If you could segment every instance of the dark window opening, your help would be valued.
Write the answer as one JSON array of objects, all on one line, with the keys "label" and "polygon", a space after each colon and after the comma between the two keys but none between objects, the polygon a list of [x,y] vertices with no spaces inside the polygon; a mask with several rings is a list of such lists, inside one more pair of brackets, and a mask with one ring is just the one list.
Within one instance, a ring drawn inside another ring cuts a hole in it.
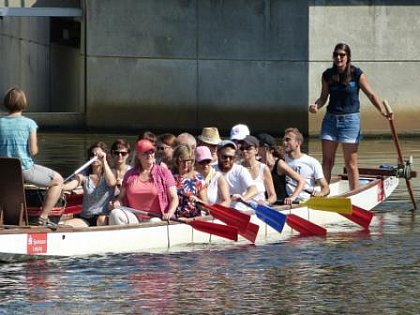
[{"label": "dark window opening", "polygon": [[80,40],[81,22],[73,20],[73,18],[50,17],[50,42],[57,44],[76,48],[80,48]]}]

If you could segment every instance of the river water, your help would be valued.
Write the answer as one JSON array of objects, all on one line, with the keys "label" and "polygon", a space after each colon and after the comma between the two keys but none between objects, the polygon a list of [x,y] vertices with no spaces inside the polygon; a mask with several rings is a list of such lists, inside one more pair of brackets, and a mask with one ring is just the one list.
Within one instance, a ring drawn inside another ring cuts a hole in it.
[{"label": "river water", "polygon": [[[261,246],[234,244],[229,247],[217,245],[189,248],[185,251],[148,254],[128,254],[81,257],[19,263],[0,264],[0,314],[229,314],[420,314],[420,225],[418,216],[407,210],[412,208],[404,183],[401,179],[401,184],[391,198],[377,208],[371,228],[367,233],[349,226],[342,232],[328,234],[326,238],[311,237],[299,238]],[[92,135],[45,133],[39,135],[41,152],[36,161],[54,168],[66,176],[83,164],[85,149],[96,140],[104,140],[110,144],[117,135]],[[374,167],[384,163],[396,165],[396,153],[391,139],[365,139],[360,148],[360,165]],[[420,170],[420,139],[401,139],[401,145],[405,154],[414,156],[414,169]],[[309,152],[316,157],[320,157],[319,140],[311,139],[309,145]],[[417,198],[419,198],[420,184],[417,178],[411,181]],[[338,154],[336,172],[340,172],[342,168],[342,156]],[[132,143],[136,136],[127,136]]]}]

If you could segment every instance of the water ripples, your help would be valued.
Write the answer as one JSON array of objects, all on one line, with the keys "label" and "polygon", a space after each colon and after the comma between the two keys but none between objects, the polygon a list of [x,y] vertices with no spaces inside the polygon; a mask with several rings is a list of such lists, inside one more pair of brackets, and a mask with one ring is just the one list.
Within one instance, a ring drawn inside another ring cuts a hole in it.
[{"label": "water ripples", "polygon": [[[178,250],[161,253],[110,255],[31,261],[20,263],[0,264],[0,314],[232,314],[417,314],[420,307],[418,300],[420,277],[419,221],[417,217],[405,210],[410,208],[410,202],[403,180],[391,199],[378,207],[370,231],[360,231],[350,223],[338,232],[331,233],[324,238],[315,237],[303,238],[296,237],[289,240],[260,246],[237,244],[229,246],[211,245],[187,246]],[[50,152],[55,159],[63,155],[67,156],[66,161],[56,160],[56,167],[68,167],[68,173],[77,168],[83,159],[84,149],[92,142],[81,135],[68,136],[69,147],[53,147]],[[388,140],[368,141],[361,148],[361,163],[378,166],[383,156],[393,157],[393,152]],[[419,145],[414,140],[403,143],[414,152],[418,152]],[[63,135],[46,135],[49,141],[63,142]],[[417,197],[420,190],[419,181],[415,180],[413,184]],[[415,168],[420,169],[419,160],[415,158]],[[53,162],[47,155],[41,156],[48,162]],[[115,138],[110,134],[107,139]],[[80,152],[75,154],[78,147]]]}]

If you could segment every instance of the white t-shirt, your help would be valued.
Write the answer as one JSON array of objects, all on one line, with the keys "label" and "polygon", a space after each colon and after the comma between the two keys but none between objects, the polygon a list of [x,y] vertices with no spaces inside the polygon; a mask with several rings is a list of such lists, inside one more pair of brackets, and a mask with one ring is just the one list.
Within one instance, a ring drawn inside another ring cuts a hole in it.
[{"label": "white t-shirt", "polygon": [[[304,178],[306,183],[303,190],[299,195],[298,199],[301,200],[307,199],[311,197],[310,193],[306,192],[305,190],[311,191],[314,189],[317,180],[324,178],[322,167],[319,161],[312,157],[306,154],[302,154],[301,158],[295,159],[291,159],[287,153],[284,157],[286,162],[290,167]],[[298,183],[290,177],[286,176],[286,190],[289,196],[293,193]]]},{"label": "white t-shirt", "polygon": [[[254,182],[250,173],[246,168],[241,165],[234,163],[232,169],[227,172],[222,172],[218,166],[219,165],[215,166],[215,170],[222,173],[227,182],[229,187],[229,191],[230,195],[237,194],[243,195],[247,191],[248,187],[254,185]],[[239,202],[232,201],[231,206],[237,209],[243,208]]]},{"label": "white t-shirt", "polygon": [[222,172],[218,166],[219,165],[215,166],[215,170],[222,173],[226,180],[228,184],[230,192],[230,195],[237,194],[243,195],[247,191],[248,187],[254,184],[253,180],[251,175],[247,169],[241,165],[234,163],[233,167],[227,172]]}]

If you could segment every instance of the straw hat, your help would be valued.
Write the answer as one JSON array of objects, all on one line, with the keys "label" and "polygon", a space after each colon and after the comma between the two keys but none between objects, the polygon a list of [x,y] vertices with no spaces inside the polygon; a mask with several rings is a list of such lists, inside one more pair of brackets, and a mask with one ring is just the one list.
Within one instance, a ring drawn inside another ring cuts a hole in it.
[{"label": "straw hat", "polygon": [[199,140],[205,143],[213,145],[217,145],[218,143],[222,141],[220,137],[218,129],[215,127],[205,127],[202,129],[202,133],[198,137]]}]

